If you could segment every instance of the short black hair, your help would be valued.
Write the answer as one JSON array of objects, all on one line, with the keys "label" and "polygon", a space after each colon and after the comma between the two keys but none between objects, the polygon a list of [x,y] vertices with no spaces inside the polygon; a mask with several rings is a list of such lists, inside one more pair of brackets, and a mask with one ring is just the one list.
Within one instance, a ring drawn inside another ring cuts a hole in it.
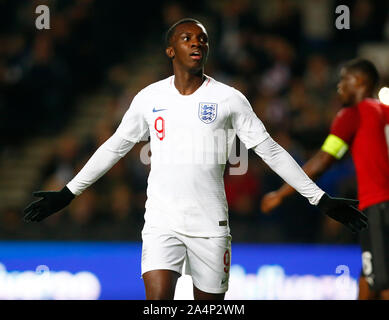
[{"label": "short black hair", "polygon": [[352,72],[355,71],[363,73],[367,78],[368,83],[366,84],[368,85],[370,90],[373,90],[378,86],[379,82],[379,74],[374,64],[370,61],[366,59],[361,58],[357,58],[352,60],[351,60],[344,64],[343,67],[345,69]]},{"label": "short black hair", "polygon": [[165,37],[165,43],[166,47],[170,46],[170,41],[177,27],[178,26],[185,23],[193,23],[203,25],[202,23],[195,19],[191,18],[183,18],[172,25],[167,31]]}]

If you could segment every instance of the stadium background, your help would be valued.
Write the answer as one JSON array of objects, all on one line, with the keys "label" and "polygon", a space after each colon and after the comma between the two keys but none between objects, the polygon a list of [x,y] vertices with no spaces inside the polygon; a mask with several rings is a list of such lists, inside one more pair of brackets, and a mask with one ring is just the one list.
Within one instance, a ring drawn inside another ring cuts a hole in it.
[{"label": "stadium background", "polygon": [[[359,56],[373,59],[382,76],[381,86],[389,86],[389,10],[387,2],[361,0],[349,1],[269,0],[199,1],[185,3],[180,1],[138,2],[135,8],[131,1],[80,0],[76,1],[4,1],[0,2],[0,241],[114,241],[138,243],[143,222],[145,195],[149,167],[141,163],[139,153],[143,145],[139,144],[104,176],[60,214],[51,217],[39,224],[25,224],[22,220],[22,209],[32,200],[31,191],[60,189],[74,176],[101,143],[113,133],[135,94],[142,88],[171,74],[170,63],[164,55],[164,33],[171,24],[183,17],[195,17],[206,26],[210,39],[210,54],[206,70],[207,74],[242,91],[246,96],[272,136],[302,164],[319,148],[327,134],[331,120],[340,107],[336,97],[336,86],[340,63]],[[279,187],[282,182],[255,154],[249,153],[249,171],[244,176],[225,176],[226,191],[230,209],[230,225],[234,243],[279,244],[304,244],[357,245],[357,238],[337,223],[323,216],[300,195],[293,196],[269,216],[260,212],[260,199],[265,193]],[[333,196],[356,197],[356,184],[352,160],[348,156],[339,162],[318,181],[319,185]],[[38,30],[35,26],[35,7],[45,3],[50,9],[50,30]],[[350,29],[338,30],[335,26],[335,7],[346,4],[350,9]],[[13,242],[2,242],[1,249]]]}]

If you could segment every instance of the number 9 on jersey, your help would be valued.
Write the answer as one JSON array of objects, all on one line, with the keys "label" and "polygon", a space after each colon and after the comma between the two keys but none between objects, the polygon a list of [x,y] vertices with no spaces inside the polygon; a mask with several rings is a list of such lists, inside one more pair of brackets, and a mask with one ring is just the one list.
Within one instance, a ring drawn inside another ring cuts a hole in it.
[{"label": "number 9 on jersey", "polygon": [[157,117],[159,118],[156,118],[154,126],[156,131],[157,131],[156,134],[159,139],[160,140],[162,141],[164,139],[165,135],[165,120],[161,117]]}]

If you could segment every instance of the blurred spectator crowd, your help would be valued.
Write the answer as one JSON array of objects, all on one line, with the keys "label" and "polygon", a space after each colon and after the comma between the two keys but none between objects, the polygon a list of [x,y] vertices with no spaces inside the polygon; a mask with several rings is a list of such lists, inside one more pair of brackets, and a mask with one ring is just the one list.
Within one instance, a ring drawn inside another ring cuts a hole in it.
[{"label": "blurred spectator crowd", "polygon": [[[285,148],[301,165],[319,149],[327,134],[332,119],[340,107],[335,93],[340,63],[357,56],[358,47],[365,42],[389,42],[389,5],[379,1],[292,0],[262,1],[239,0],[223,1],[198,1],[184,6],[181,2],[160,2],[150,11],[145,5],[135,10],[127,3],[120,8],[107,1],[84,0],[80,1],[46,1],[53,10],[51,29],[38,32],[27,17],[41,1],[22,2],[0,1],[2,15],[0,38],[0,123],[2,146],[19,144],[32,132],[37,135],[54,134],[58,136],[58,144],[41,175],[41,180],[35,189],[53,190],[62,188],[82,167],[93,153],[115,130],[135,94],[145,86],[172,74],[169,61],[164,57],[163,36],[169,25],[184,17],[193,17],[203,22],[210,36],[210,55],[206,70],[207,74],[238,89],[245,95],[273,138]],[[61,214],[54,215],[40,224],[26,225],[21,220],[21,209],[2,211],[0,235],[2,239],[140,240],[149,167],[141,162],[139,154],[145,143],[140,143],[104,176],[78,198]],[[353,243],[357,239],[337,223],[325,218],[300,195],[293,196],[271,214],[262,214],[259,206],[262,195],[281,186],[282,180],[250,151],[248,172],[244,175],[225,175],[225,185],[230,211],[230,225],[234,242],[302,242]],[[80,142],[75,136],[60,134],[74,111],[75,102],[81,95],[92,94],[97,90],[109,98],[103,120],[91,131],[89,139]],[[339,162],[318,181],[319,186],[332,195],[356,198],[356,185],[352,161],[348,156]],[[351,30],[335,29],[335,7],[340,4],[349,5],[351,14]],[[130,67],[148,56],[156,63],[138,65],[139,73]]]}]

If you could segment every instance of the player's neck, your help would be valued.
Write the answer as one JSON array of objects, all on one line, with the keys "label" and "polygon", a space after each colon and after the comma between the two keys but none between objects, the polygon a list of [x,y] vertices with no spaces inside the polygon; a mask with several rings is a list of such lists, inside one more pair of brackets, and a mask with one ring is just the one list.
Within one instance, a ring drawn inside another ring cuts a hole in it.
[{"label": "player's neck", "polygon": [[179,93],[183,95],[189,95],[193,93],[201,86],[205,79],[205,77],[202,70],[194,74],[184,71],[178,70],[174,70],[174,84]]},{"label": "player's neck", "polygon": [[371,98],[373,98],[373,94],[371,93],[359,92],[361,93],[358,93],[355,97],[354,103],[352,104],[356,105],[360,103],[366,99]]}]

